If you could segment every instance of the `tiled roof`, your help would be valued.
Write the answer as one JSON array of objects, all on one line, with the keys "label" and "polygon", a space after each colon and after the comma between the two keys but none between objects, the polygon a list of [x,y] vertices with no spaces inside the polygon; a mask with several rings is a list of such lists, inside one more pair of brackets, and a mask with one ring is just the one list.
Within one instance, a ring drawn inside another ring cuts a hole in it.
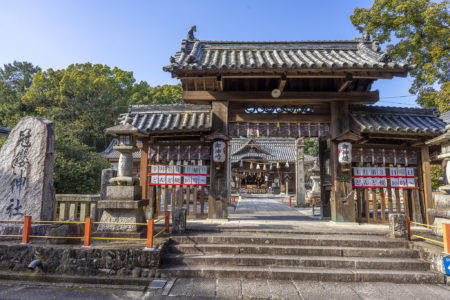
[{"label": "tiled roof", "polygon": [[[113,147],[117,145],[117,140],[118,139],[114,138],[109,145],[104,151],[99,153],[99,155],[100,155],[107,159],[112,159],[114,160],[119,159],[120,153],[116,150],[113,149]],[[140,159],[141,155],[140,150],[138,151],[133,153],[133,159]],[[138,141],[137,143],[139,144],[140,142]]]},{"label": "tiled roof", "polygon": [[440,115],[440,119],[442,119],[445,123],[450,124],[450,111],[447,112]]},{"label": "tiled roof", "polygon": [[408,70],[415,67],[405,62],[393,62],[386,53],[380,52],[377,41],[344,40],[336,41],[296,41],[286,42],[282,41],[258,42],[214,41],[202,41],[194,39],[186,40],[182,41],[181,51],[176,52],[175,56],[170,58],[171,64],[162,68],[166,71],[170,72],[178,70],[201,70],[268,69],[290,68],[299,69],[317,69],[321,68],[344,69],[358,68],[371,69],[401,69]]},{"label": "tiled roof", "polygon": [[121,119],[122,123],[127,122],[139,129],[140,132],[147,134],[151,133],[182,132],[207,131],[211,129],[211,105],[172,104],[170,105],[133,105],[129,107],[129,112],[121,115]]},{"label": "tiled roof", "polygon": [[[230,142],[230,148],[231,158],[232,162],[236,162],[243,158],[248,157],[256,157],[261,158],[266,161],[272,162],[281,161],[295,161],[296,154],[296,150],[295,139],[291,138],[233,138]],[[252,152],[244,153],[239,153],[239,155],[232,155],[240,151],[244,145],[248,144],[252,140],[253,140],[266,151],[271,155],[267,155],[263,153]],[[304,155],[305,162],[313,162],[315,159],[315,157],[308,155]]]},{"label": "tiled roof", "polygon": [[436,114],[433,110],[429,109],[407,108],[394,107],[372,106],[355,105],[350,108],[353,119],[361,128],[361,132],[366,133],[396,133],[426,135],[431,135],[433,136],[441,134],[445,132],[445,124]]}]

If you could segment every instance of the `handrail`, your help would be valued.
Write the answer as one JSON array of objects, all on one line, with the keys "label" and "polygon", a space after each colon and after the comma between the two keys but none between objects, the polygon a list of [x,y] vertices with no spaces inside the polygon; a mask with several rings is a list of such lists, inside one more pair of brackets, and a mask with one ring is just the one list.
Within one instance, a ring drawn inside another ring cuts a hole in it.
[{"label": "handrail", "polygon": [[442,227],[431,225],[426,224],[422,223],[414,222],[415,221],[410,221],[410,223],[420,225],[426,227],[436,228],[441,229]]},{"label": "handrail", "polygon": [[[411,240],[411,237],[413,237],[421,239],[437,244],[442,245],[444,248],[444,252],[449,254],[450,250],[450,224],[447,224],[443,223],[441,227],[426,224],[412,221],[411,222],[410,217],[407,217],[407,226],[408,240]],[[443,242],[418,235],[411,235],[411,223],[414,224],[420,225],[425,227],[429,227],[433,228],[442,229],[443,233]]]},{"label": "handrail", "polygon": [[415,237],[419,238],[435,243],[439,244],[444,245],[444,242],[439,241],[428,238],[421,236],[417,235],[413,235],[410,237]]},{"label": "handrail", "polygon": [[[7,223],[5,222],[16,223],[23,223],[22,235],[0,235],[0,237],[22,237],[22,244],[28,244],[31,238],[61,239],[84,239],[83,245],[87,247],[91,245],[91,240],[110,240],[133,241],[147,241],[146,248],[153,249],[153,239],[157,237],[163,232],[168,234],[170,225],[169,220],[170,214],[167,210],[164,216],[156,220],[151,219],[146,222],[148,223],[134,223],[128,222],[124,223],[116,222],[92,222],[92,218],[86,218],[85,222],[75,221],[40,221],[42,220],[32,221],[31,216],[25,216],[24,220],[0,220],[0,222]],[[128,238],[106,237],[91,237],[92,224],[119,225],[128,225],[147,226],[147,238]],[[85,229],[84,236],[76,237],[52,236],[31,235],[31,223],[45,223],[76,224],[85,224]],[[154,233],[154,224],[164,219],[165,223],[164,229],[155,234]]]}]

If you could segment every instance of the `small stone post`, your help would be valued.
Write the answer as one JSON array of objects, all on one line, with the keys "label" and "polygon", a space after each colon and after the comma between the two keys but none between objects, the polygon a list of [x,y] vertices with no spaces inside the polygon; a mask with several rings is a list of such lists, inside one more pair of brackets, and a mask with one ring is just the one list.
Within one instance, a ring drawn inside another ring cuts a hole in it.
[{"label": "small stone post", "polygon": [[172,233],[175,234],[181,234],[186,232],[186,210],[187,209],[183,208],[174,207],[172,213]]},{"label": "small stone post", "polygon": [[295,171],[296,171],[295,175],[296,179],[296,205],[297,207],[302,206],[306,204],[305,193],[305,185],[304,174],[305,176],[304,167],[304,144],[302,139],[297,139],[296,144],[296,156]]},{"label": "small stone post", "polygon": [[389,214],[389,235],[391,238],[398,239],[407,239],[408,237],[407,224],[407,216],[402,214]]}]

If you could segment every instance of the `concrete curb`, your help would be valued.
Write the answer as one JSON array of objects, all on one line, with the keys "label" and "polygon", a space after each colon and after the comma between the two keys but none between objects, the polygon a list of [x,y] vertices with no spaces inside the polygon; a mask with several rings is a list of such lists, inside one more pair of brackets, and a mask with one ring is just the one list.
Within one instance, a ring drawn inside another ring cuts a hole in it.
[{"label": "concrete curb", "polygon": [[129,277],[109,276],[111,277],[103,276],[78,276],[59,274],[43,274],[35,273],[13,272],[0,272],[0,280],[17,281],[44,282],[51,283],[90,284],[113,285],[147,286],[153,280],[149,278],[138,278]]}]

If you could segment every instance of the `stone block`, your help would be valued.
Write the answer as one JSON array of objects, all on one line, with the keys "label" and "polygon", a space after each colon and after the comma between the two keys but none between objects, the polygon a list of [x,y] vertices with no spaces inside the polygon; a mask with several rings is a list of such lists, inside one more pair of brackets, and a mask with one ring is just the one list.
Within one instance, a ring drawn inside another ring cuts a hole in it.
[{"label": "stone block", "polygon": [[149,200],[143,199],[145,200],[102,200],[98,201],[98,208],[101,209],[135,209],[148,205]]},{"label": "stone block", "polygon": [[117,171],[111,168],[112,169],[106,169],[102,170],[101,180],[100,199],[102,200],[106,199],[106,194],[107,186],[110,186],[110,182],[109,184],[110,179],[117,176]]},{"label": "stone block", "polygon": [[186,209],[176,207],[172,212],[172,233],[174,234],[185,233],[186,231]]},{"label": "stone block", "polygon": [[[126,209],[105,209],[102,214],[100,222],[128,223],[146,223],[144,213],[141,208],[132,209],[128,208]],[[135,225],[113,224],[99,224],[96,232],[137,232],[146,229],[146,226]]]},{"label": "stone block", "polygon": [[389,236],[392,238],[407,239],[408,235],[407,230],[407,219],[406,215],[398,214],[389,214]]},{"label": "stone block", "polygon": [[[45,234],[46,236],[69,237],[80,237],[84,234],[82,234],[81,224],[51,224],[47,229]],[[79,244],[81,241],[81,239],[55,239],[49,238],[47,240],[47,244]]]},{"label": "stone block", "polygon": [[141,199],[142,197],[142,189],[140,186],[136,185],[134,186],[107,186],[106,193],[106,199],[109,200],[132,200]]},{"label": "stone block", "polygon": [[12,130],[7,140],[2,147],[0,151],[0,182],[2,186],[0,190],[0,219],[7,220],[23,220],[24,216],[31,216],[33,220],[52,220],[55,200],[55,190],[53,184],[54,146],[54,123],[46,119],[31,117],[24,117]]}]

